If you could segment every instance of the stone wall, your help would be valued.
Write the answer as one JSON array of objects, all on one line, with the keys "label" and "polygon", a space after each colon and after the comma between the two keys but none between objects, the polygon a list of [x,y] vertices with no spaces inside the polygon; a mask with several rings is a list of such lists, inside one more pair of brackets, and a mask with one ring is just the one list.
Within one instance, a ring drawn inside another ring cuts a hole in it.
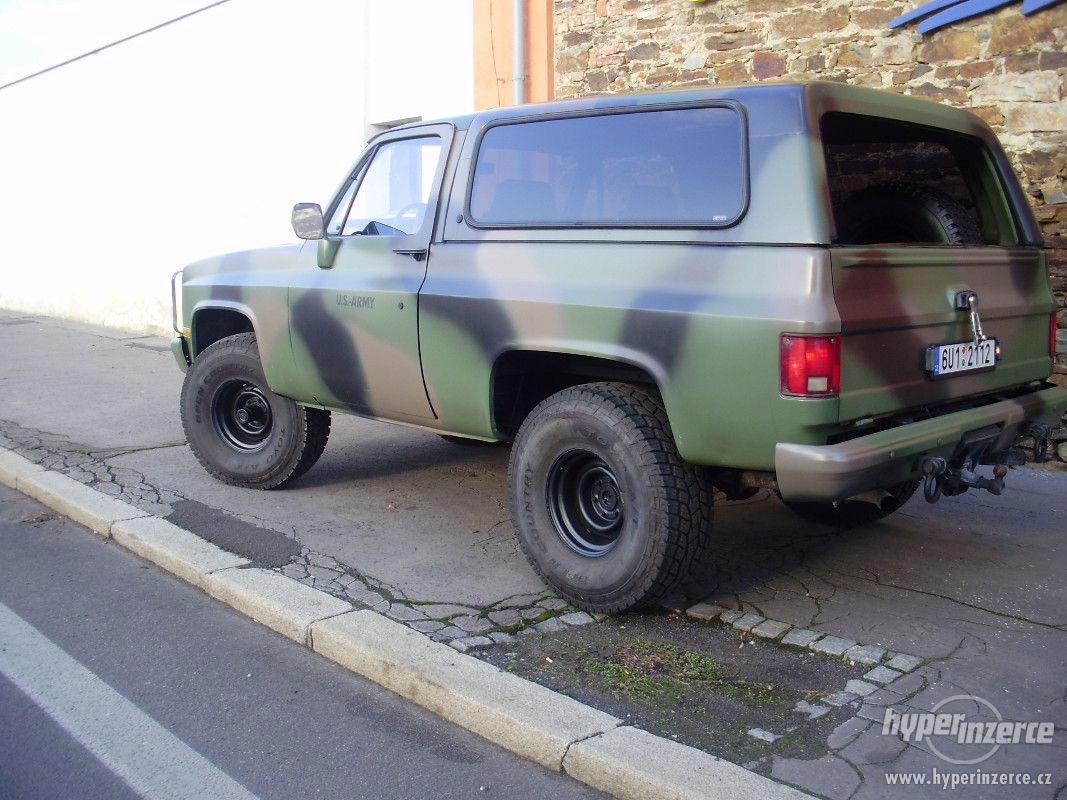
[{"label": "stone wall", "polygon": [[922,37],[912,28],[893,32],[887,28],[888,21],[919,3],[875,0],[826,4],[793,0],[721,0],[697,4],[688,0],[556,0],[555,9],[556,96],[562,98],[591,93],[618,93],[670,87],[813,79],[832,80],[912,94],[972,110],[992,125],[1009,153],[1031,201],[1049,247],[1053,283],[1061,307],[1062,373],[1067,373],[1067,85],[1067,3],[1026,18],[1020,14],[1018,3]]}]

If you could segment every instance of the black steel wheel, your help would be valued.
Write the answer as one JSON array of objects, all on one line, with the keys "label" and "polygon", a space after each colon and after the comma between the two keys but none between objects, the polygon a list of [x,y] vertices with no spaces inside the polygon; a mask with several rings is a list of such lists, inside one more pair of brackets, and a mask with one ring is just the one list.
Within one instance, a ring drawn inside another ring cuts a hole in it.
[{"label": "black steel wheel", "polygon": [[279,487],[299,477],[313,465],[324,450],[330,427],[330,412],[305,407],[270,390],[263,371],[254,334],[244,333],[221,339],[202,351],[192,363],[184,381],[180,405],[183,427],[191,450],[207,471],[221,482],[249,488],[266,489]]},{"label": "black steel wheel", "polygon": [[273,417],[268,399],[261,388],[247,381],[235,379],[225,382],[216,390],[212,399],[212,414],[217,433],[226,441],[238,450],[253,451],[262,448],[269,438],[272,429]]},{"label": "black steel wheel", "polygon": [[703,470],[684,461],[677,450],[663,404],[654,389],[619,383],[593,383],[566,388],[543,401],[524,420],[513,444],[508,476],[512,518],[521,547],[534,569],[546,582],[575,605],[590,611],[615,613],[657,602],[679,586],[710,541],[712,491]]},{"label": "black steel wheel", "polygon": [[609,551],[618,540],[624,520],[624,500],[616,477],[608,463],[592,452],[578,449],[569,451],[559,457],[550,469],[547,487],[549,509],[555,529],[565,544],[581,555],[589,557],[599,557]]}]

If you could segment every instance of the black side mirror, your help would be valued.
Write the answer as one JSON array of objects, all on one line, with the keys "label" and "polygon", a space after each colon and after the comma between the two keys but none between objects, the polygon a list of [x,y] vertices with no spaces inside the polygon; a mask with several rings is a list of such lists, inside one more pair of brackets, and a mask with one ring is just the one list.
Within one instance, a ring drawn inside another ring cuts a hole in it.
[{"label": "black side mirror", "polygon": [[299,203],[294,206],[292,214],[292,224],[294,231],[299,238],[307,240],[313,240],[322,239],[324,235],[324,221],[321,207],[316,203]]}]

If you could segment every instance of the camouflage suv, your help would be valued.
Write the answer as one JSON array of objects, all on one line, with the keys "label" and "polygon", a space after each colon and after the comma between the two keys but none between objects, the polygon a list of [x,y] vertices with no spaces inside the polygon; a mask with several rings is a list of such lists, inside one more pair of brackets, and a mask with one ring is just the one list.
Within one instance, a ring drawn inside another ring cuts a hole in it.
[{"label": "camouflage suv", "polygon": [[282,486],[308,470],[324,450],[334,410],[429,429],[454,440],[510,441],[509,496],[516,533],[534,569],[566,597],[585,609],[613,612],[656,601],[681,583],[711,542],[713,487],[736,499],[766,487],[804,517],[839,527],[870,523],[900,508],[921,487],[929,501],[979,487],[1000,494],[1008,469],[1026,461],[1019,440],[1030,438],[1040,459],[1050,422],[1067,409],[1067,391],[1049,384],[1056,320],[1039,232],[1005,155],[987,125],[967,113],[918,99],[839,85],[812,83],[581,100],[504,109],[394,129],[373,138],[326,207],[296,205],[292,224],[302,243],[215,257],[186,267],[180,280],[182,318],[173,347],[186,378],[180,408],[190,446],[209,473],[229,484],[264,489]]}]

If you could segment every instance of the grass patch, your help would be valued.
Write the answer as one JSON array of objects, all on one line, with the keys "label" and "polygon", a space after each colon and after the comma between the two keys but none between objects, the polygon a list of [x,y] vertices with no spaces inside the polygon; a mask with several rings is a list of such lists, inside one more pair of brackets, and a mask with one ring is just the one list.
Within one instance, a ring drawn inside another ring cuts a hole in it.
[{"label": "grass patch", "polygon": [[781,688],[771,684],[750,681],[739,677],[718,660],[704,653],[687,650],[671,644],[647,640],[635,640],[619,644],[606,658],[588,660],[585,665],[585,670],[615,690],[650,703],[677,702],[689,695],[713,693],[729,697],[750,705],[789,707],[792,703]]}]

